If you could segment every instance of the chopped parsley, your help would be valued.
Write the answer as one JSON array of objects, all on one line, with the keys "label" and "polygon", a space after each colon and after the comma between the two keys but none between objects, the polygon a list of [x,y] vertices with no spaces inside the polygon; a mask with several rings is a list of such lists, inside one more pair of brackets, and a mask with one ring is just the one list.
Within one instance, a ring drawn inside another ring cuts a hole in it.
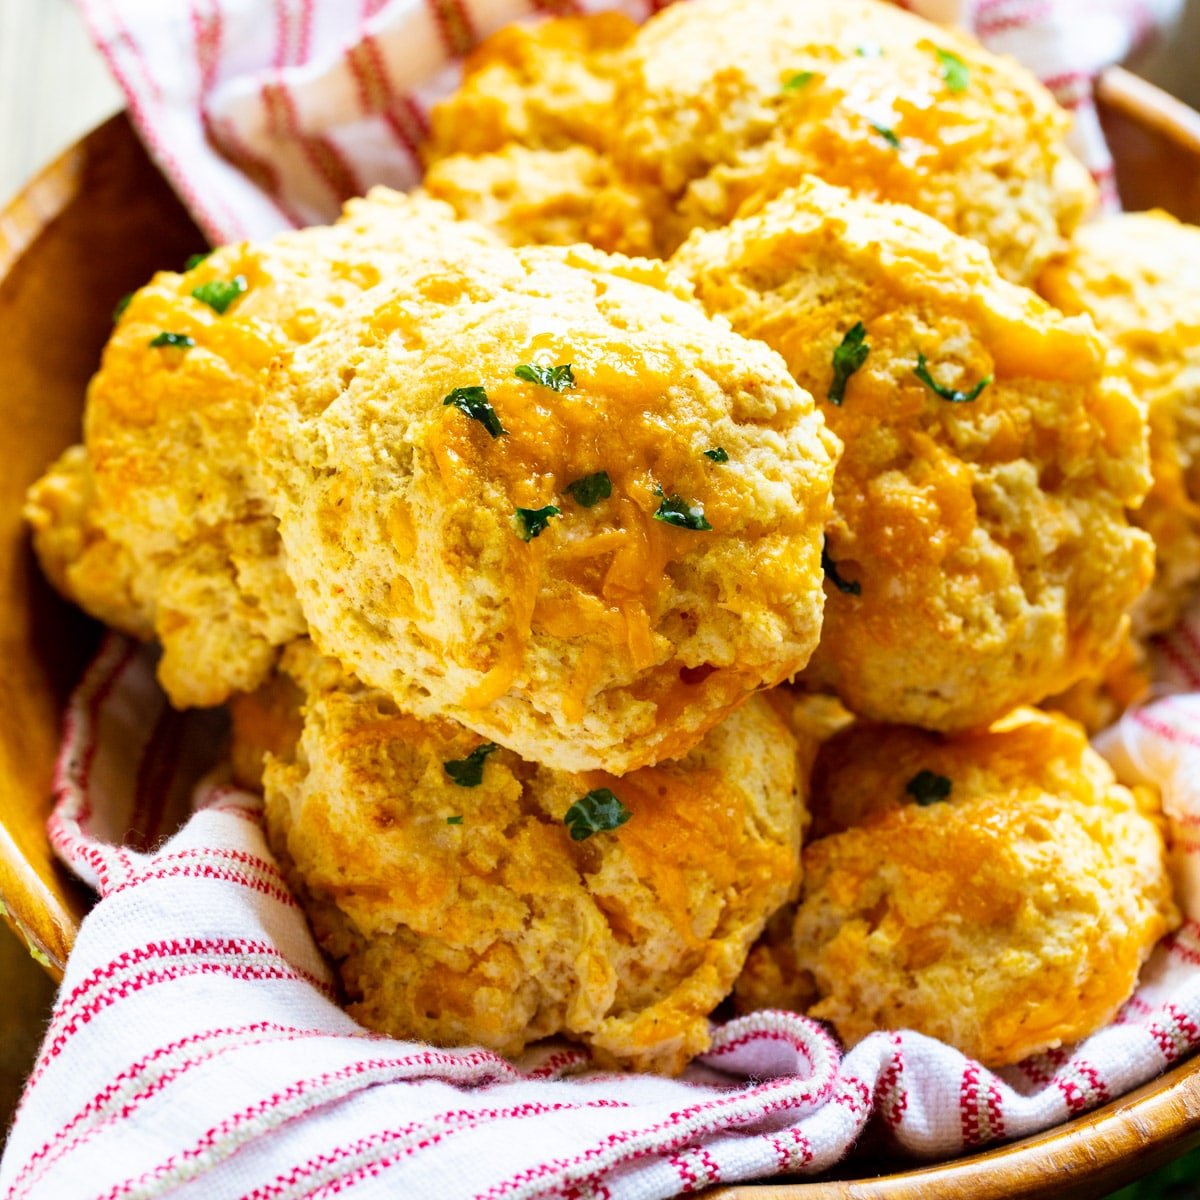
[{"label": "chopped parsley", "polygon": [[612,492],[611,479],[605,470],[582,477],[567,485],[565,490],[581,507],[590,508],[602,500],[610,497]]},{"label": "chopped parsley", "polygon": [[951,795],[952,785],[951,779],[924,768],[911,778],[906,785],[905,790],[920,806],[928,806],[945,800]]},{"label": "chopped parsley", "polygon": [[993,377],[989,375],[977,382],[974,387],[967,391],[956,390],[937,383],[930,374],[924,354],[918,353],[918,366],[914,370],[914,374],[932,391],[942,399],[952,403],[972,403],[992,381]]},{"label": "chopped parsley", "polygon": [[596,833],[614,830],[628,821],[632,814],[609,788],[599,788],[591,791],[571,805],[563,818],[572,840],[583,841]]},{"label": "chopped parsley", "polygon": [[823,542],[821,558],[821,565],[825,576],[842,594],[861,596],[861,582],[845,580],[839,572],[837,563],[831,557],[828,550],[828,539],[827,534]]},{"label": "chopped parsley", "polygon": [[727,463],[730,457],[723,447],[718,446],[703,452],[704,456],[716,463]]},{"label": "chopped parsley", "polygon": [[155,336],[148,344],[152,347],[169,347],[187,350],[195,347],[196,343],[190,335],[164,331]]},{"label": "chopped parsley", "polygon": [[205,261],[212,254],[211,250],[190,255],[185,262],[184,269],[185,273],[190,271]]},{"label": "chopped parsley", "polygon": [[882,124],[872,121],[870,124],[871,128],[891,146],[898,149],[900,146],[900,139],[893,129]]},{"label": "chopped parsley", "polygon": [[114,324],[118,322],[127,310],[133,298],[133,292],[129,292],[121,296],[114,307],[112,314],[112,320]]},{"label": "chopped parsley", "polygon": [[843,403],[846,385],[850,377],[863,365],[870,351],[870,345],[865,341],[866,333],[865,327],[860,320],[845,335],[833,355],[833,376],[827,394],[827,399],[837,407]]},{"label": "chopped parsley", "polygon": [[782,90],[786,93],[799,91],[808,85],[814,77],[814,72],[805,70],[794,73],[787,78],[783,83]]},{"label": "chopped parsley", "polygon": [[676,527],[696,531],[708,531],[713,528],[704,515],[703,508],[700,504],[690,504],[677,495],[665,496],[659,487],[656,493],[663,497],[652,517],[657,520]]},{"label": "chopped parsley", "polygon": [[[488,742],[477,746],[464,759],[444,761],[443,766],[445,774],[456,784],[461,787],[475,787],[481,784],[485,760],[488,756],[499,748],[495,743]],[[456,822],[454,818],[449,818],[448,823],[457,823],[462,821],[460,816]]]},{"label": "chopped parsley", "polygon": [[241,275],[237,275],[231,280],[213,280],[199,285],[192,289],[192,296],[223,316],[233,302],[246,292],[248,288],[247,280]]},{"label": "chopped parsley", "polygon": [[576,386],[571,364],[565,364],[549,367],[533,364],[521,364],[515,368],[514,375],[525,382],[537,384],[559,393]]},{"label": "chopped parsley", "polygon": [[478,421],[494,440],[506,432],[489,400],[485,389],[481,386],[468,386],[453,389],[443,400],[443,406],[454,406],[471,419]]},{"label": "chopped parsley", "polygon": [[954,53],[938,48],[936,53],[942,68],[942,77],[949,91],[956,94],[965,91],[969,85],[970,71],[966,63]]},{"label": "chopped parsley", "polygon": [[547,505],[537,509],[532,509],[519,507],[515,508],[515,519],[518,532],[525,542],[529,542],[547,528],[551,519],[561,515],[561,511],[556,505]]},{"label": "chopped parsley", "polygon": [[857,47],[855,52],[857,56],[869,58],[882,57],[884,53],[883,48],[879,45],[875,43],[865,43]]},{"label": "chopped parsley", "polygon": [[463,821],[463,815],[454,815],[446,818],[446,825],[462,825]]}]

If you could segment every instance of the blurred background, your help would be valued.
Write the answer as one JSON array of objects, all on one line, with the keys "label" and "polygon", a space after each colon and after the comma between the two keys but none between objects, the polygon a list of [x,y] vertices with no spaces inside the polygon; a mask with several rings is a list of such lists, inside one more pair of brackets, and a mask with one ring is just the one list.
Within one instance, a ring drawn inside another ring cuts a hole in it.
[{"label": "blurred background", "polygon": [[[71,0],[0,0],[0,206],[43,164],[122,105],[120,95],[99,55],[92,47],[82,21]],[[0,1132],[6,1127],[45,1024],[53,994],[53,985],[9,930],[0,921]],[[1183,18],[1172,36],[1145,48],[1130,65],[1133,70],[1200,109],[1200,0],[1188,0]],[[1122,1200],[1200,1200],[1200,1155],[1198,1151],[1117,1195]]]}]

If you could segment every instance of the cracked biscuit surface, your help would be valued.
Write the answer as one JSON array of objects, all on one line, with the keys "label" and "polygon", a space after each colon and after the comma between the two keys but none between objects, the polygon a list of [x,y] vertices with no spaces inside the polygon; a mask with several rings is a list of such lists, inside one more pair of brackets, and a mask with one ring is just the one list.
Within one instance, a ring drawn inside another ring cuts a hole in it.
[{"label": "cracked biscuit surface", "polygon": [[686,753],[723,714],[804,666],[818,637],[822,604],[820,553],[837,442],[775,353],[736,335],[678,295],[661,265],[578,249],[481,250],[450,267],[411,271],[371,295],[351,319],[278,363],[257,422],[256,440],[278,514],[290,572],[317,646],[418,716],[448,716],[530,759],[563,769],[623,771]]},{"label": "cracked biscuit surface", "polygon": [[812,781],[813,837],[803,851],[803,892],[792,919],[781,913],[753,952],[736,992],[739,1008],[790,1006],[832,1023],[848,1046],[875,1030],[907,1028],[938,1038],[993,1067],[1078,1040],[1109,1022],[1135,989],[1139,970],[1159,937],[1177,925],[1157,799],[1146,789],[1126,789],[1089,745],[1083,729],[1064,718],[1024,708],[981,732],[946,738],[910,729],[862,725],[836,735],[820,749]]},{"label": "cracked biscuit surface", "polygon": [[[805,780],[798,778],[796,741],[767,698],[753,697],[682,759],[615,779],[601,773],[572,774],[534,765],[498,748],[484,758],[476,786],[458,786],[443,764],[462,760],[481,745],[477,736],[448,720],[422,720],[400,713],[387,694],[363,686],[299,641],[283,656],[287,676],[239,703],[235,727],[243,764],[268,750],[265,789],[269,833],[325,949],[336,960],[355,1019],[390,1035],[448,1045],[481,1044],[509,1056],[546,1037],[562,1034],[588,1044],[598,1064],[675,1073],[709,1044],[708,1014],[728,992],[749,948],[772,912],[795,895]],[[563,818],[580,796],[603,786],[614,791],[631,814],[624,824],[573,841]]]},{"label": "cracked biscuit surface", "polygon": [[[446,206],[377,189],[364,199],[351,201],[338,224],[284,234],[268,241],[224,246],[184,273],[162,272],[132,296],[107,345],[99,370],[89,386],[82,447],[70,448],[29,493],[26,511],[42,566],[61,591],[101,620],[142,638],[157,637],[164,647],[158,676],[176,706],[208,706],[255,686],[269,670],[280,645],[304,632],[304,622],[283,565],[275,521],[248,444],[263,372],[275,355],[316,335],[353,298],[414,257],[459,256],[492,239],[482,228],[460,225]],[[192,344],[151,345],[164,333]]]},{"label": "cracked biscuit surface", "polygon": [[[693,228],[714,228],[750,211],[810,173],[866,196],[910,204],[987,247],[1004,276],[1028,283],[1095,202],[1092,180],[1064,146],[1069,117],[1029,72],[1012,60],[991,55],[972,39],[875,0],[693,0],[657,14],[638,30],[583,16],[505,30],[468,63],[463,87],[434,111],[435,136],[429,154],[431,186],[463,214],[492,220],[510,238],[518,228],[512,214],[528,204],[512,160],[532,150],[542,155],[543,172],[525,157],[530,193],[554,193],[560,237],[569,211],[575,236],[605,248],[669,255]],[[580,165],[558,157],[575,147],[588,149],[588,177],[598,182],[588,211],[578,184]]]},{"label": "cracked biscuit surface", "polygon": [[1074,684],[1117,650],[1128,628],[1128,611],[1151,577],[1150,539],[1126,519],[1149,485],[1144,412],[1121,377],[1105,368],[1105,346],[1088,317],[1065,318],[1029,291],[1003,281],[981,248],[910,208],[868,201],[812,179],[726,229],[694,234],[673,259],[708,311],[725,316],[737,331],[779,349],[798,382],[813,394],[845,449],[837,470],[827,545],[827,599],[821,643],[803,678],[808,686],[832,688],[852,711],[874,719],[948,731],[978,726]]}]

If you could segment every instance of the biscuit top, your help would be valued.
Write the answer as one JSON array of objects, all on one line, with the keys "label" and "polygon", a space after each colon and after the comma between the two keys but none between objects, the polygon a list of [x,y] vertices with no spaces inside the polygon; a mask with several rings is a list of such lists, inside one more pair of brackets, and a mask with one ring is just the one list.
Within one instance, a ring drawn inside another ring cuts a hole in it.
[{"label": "biscuit top", "polygon": [[1064,149],[1068,117],[1026,69],[989,53],[969,36],[939,27],[879,0],[702,0],[666,10],[647,23],[626,51],[614,99],[611,154],[628,180],[642,180],[672,198],[683,234],[688,226],[720,224],[753,209],[808,171],[861,194],[912,205],[989,247],[1001,271],[1012,278],[1029,279],[1091,204],[1094,190],[1085,171]]},{"label": "biscuit top", "polygon": [[[663,266],[586,250],[539,249],[476,254],[468,261],[415,272],[374,294],[357,316],[284,362],[273,374],[257,431],[294,577],[318,640],[373,685],[394,690],[428,674],[464,723],[510,692],[531,694],[550,675],[559,700],[534,702],[567,728],[582,720],[604,689],[617,685],[654,708],[661,728],[704,691],[724,704],[797,668],[816,632],[811,597],[835,443],[776,355],[710,320],[679,296]],[[414,641],[408,652],[383,630]],[[565,679],[562,646],[573,656]],[[501,743],[512,731],[488,727]]]},{"label": "biscuit top", "polygon": [[983,731],[947,739],[909,729],[861,725],[834,737],[820,750],[813,778],[813,839],[804,851],[805,892],[798,910],[793,947],[797,967],[812,973],[821,1000],[810,1014],[833,1022],[851,1045],[874,1028],[910,1027],[943,1039],[989,1065],[1001,1065],[1085,1036],[1109,1021],[1135,987],[1139,970],[1157,939],[1178,923],[1167,869],[1158,799],[1145,789],[1126,789],[1088,744],[1084,730],[1063,718],[1024,708]]},{"label": "biscuit top", "polygon": [[[836,472],[828,551],[847,588],[830,588],[817,667],[852,710],[877,719],[947,729],[975,726],[1067,685],[1117,646],[1127,610],[1148,579],[1148,542],[1128,525],[1124,508],[1138,504],[1150,483],[1144,410],[1121,379],[1105,369],[1105,343],[1087,316],[1064,317],[1029,290],[1002,280],[983,248],[911,208],[865,199],[811,178],[721,230],[694,233],[672,259],[708,311],[724,315],[737,331],[779,349],[797,381],[812,393],[845,450]],[[864,353],[837,387],[838,362],[856,335]]]},{"label": "biscuit top", "polygon": [[[527,763],[448,720],[421,720],[400,712],[385,694],[363,686],[299,641],[283,657],[294,684],[278,681],[238,706],[238,760],[249,763],[267,748],[267,827],[325,945],[339,960],[355,1017],[379,1031],[441,1044],[480,1044],[517,1055],[527,1043],[561,1032],[590,1042],[601,1063],[677,1072],[709,1043],[708,1013],[727,991],[768,915],[796,893],[806,778],[798,777],[797,743],[763,697],[753,697],[682,759],[615,778],[600,772],[564,773]],[[574,827],[571,815],[607,787],[624,816]],[[472,776],[449,774],[470,764],[476,758]]]},{"label": "biscuit top", "polygon": [[455,153],[482,155],[513,144],[546,150],[558,150],[581,145],[599,148],[606,139],[611,116],[613,77],[621,59],[621,52],[639,28],[631,19],[616,11],[604,11],[583,16],[548,20],[536,25],[509,24],[487,39],[463,61],[463,81],[456,91],[433,108],[431,137],[425,152],[433,161]]}]

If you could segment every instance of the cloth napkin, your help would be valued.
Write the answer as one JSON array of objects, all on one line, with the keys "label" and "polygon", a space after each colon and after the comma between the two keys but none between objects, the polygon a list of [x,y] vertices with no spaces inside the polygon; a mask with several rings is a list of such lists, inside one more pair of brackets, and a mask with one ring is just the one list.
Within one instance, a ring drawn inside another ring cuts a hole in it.
[{"label": "cloth napkin", "polygon": [[[479,40],[514,19],[616,7],[641,20],[663,6],[666,0],[77,0],[95,40],[126,95],[130,113],[151,154],[214,244],[272,235],[284,228],[331,221],[344,200],[377,183],[407,190],[420,180],[418,150],[427,133],[429,105],[456,86],[460,60]],[[991,50],[1024,60],[1075,118],[1074,149],[1096,177],[1105,204],[1116,204],[1113,171],[1091,97],[1094,77],[1176,17],[1183,0],[911,0],[905,5],[934,19],[970,27]]]},{"label": "cloth napkin", "polygon": [[[230,786],[217,766],[224,742],[211,717],[173,714],[154,681],[152,653],[112,636],[90,669],[67,709],[50,832],[57,853],[102,898],[84,921],[0,1167],[0,1191],[9,1200],[161,1197],[278,1200],[337,1196],[497,1200],[652,1200],[736,1180],[820,1171],[845,1155],[872,1116],[902,1149],[938,1159],[1052,1126],[1154,1077],[1200,1043],[1200,694],[1172,695],[1128,716],[1103,738],[1103,747],[1127,779],[1160,785],[1171,821],[1185,925],[1155,950],[1138,989],[1112,1025],[1079,1044],[994,1073],[933,1039],[912,1032],[874,1033],[845,1055],[818,1023],[788,1012],[764,1012],[719,1026],[710,1051],[680,1081],[593,1071],[584,1048],[553,1043],[515,1065],[481,1049],[442,1050],[374,1035],[355,1025],[335,1004],[332,978],[265,842],[258,797]],[[194,786],[196,811],[176,834],[150,852],[120,842],[155,840],[166,799]],[[1200,688],[1200,609],[1169,643],[1170,659]]]},{"label": "cloth napkin", "polygon": [[[819,1024],[792,1013],[764,1012],[716,1027],[711,1050],[680,1081],[594,1072],[583,1048],[548,1045],[516,1065],[480,1049],[443,1050],[383,1038],[361,1029],[335,1005],[333,980],[264,840],[259,798],[229,785],[222,765],[219,717],[172,713],[154,682],[152,654],[115,637],[108,640],[68,706],[50,830],[56,852],[101,897],[82,927],[0,1166],[0,1193],[12,1200],[181,1196],[270,1200],[350,1196],[651,1200],[730,1181],[819,1171],[843,1157],[872,1118],[902,1150],[936,1158],[1049,1127],[1153,1077],[1200,1043],[1200,694],[1170,696],[1127,718],[1102,743],[1128,779],[1162,786],[1179,855],[1184,926],[1157,949],[1134,996],[1111,1026],[1078,1045],[995,1073],[914,1032],[874,1034],[845,1055]],[[413,185],[430,103],[454,85],[457,60],[481,37],[515,18],[603,6],[582,0],[79,0],[98,44],[124,88],[134,120],[156,159],[214,243],[333,218],[342,200],[372,184]],[[1111,169],[1091,106],[1090,79],[1176,10],[1178,0],[924,0],[923,12],[972,25],[992,48],[1022,56],[1079,117],[1078,150],[1110,190]],[[1163,687],[1200,690],[1200,610],[1165,646]],[[622,7],[639,18],[660,6],[653,0],[628,0]],[[160,839],[190,802],[195,811],[172,837]]]}]

